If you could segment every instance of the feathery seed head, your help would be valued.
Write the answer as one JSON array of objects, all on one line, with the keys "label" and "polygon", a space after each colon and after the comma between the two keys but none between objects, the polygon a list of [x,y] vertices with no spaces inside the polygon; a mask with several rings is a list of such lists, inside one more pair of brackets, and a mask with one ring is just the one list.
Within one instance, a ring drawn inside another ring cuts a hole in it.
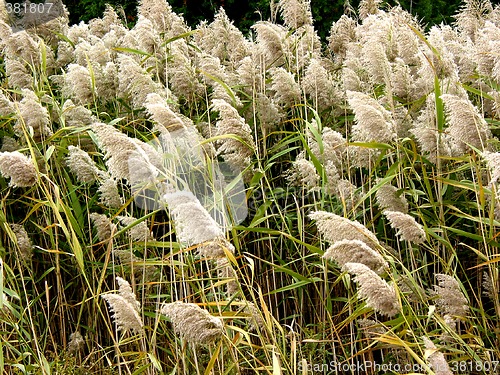
[{"label": "feathery seed head", "polygon": [[469,150],[471,146],[482,150],[486,148],[486,143],[492,136],[487,123],[479,113],[476,107],[472,104],[468,98],[462,98],[456,95],[448,94],[441,95],[444,105],[449,124],[447,131],[453,141],[453,148],[461,155]]},{"label": "feathery seed head", "polygon": [[0,117],[5,117],[15,113],[15,108],[14,103],[10,100],[0,91]]},{"label": "feathery seed head", "polygon": [[72,41],[74,45],[80,42],[80,40],[88,40],[91,36],[90,30],[89,29],[89,25],[83,21],[82,20],[79,24],[75,24],[71,26],[68,30],[66,35],[68,39]]},{"label": "feathery seed head", "polygon": [[[95,71],[110,62],[114,51],[112,51],[106,46],[102,40],[94,36],[90,36],[89,41],[85,40],[80,40],[75,46],[74,50],[70,50],[73,56],[70,61],[74,63],[90,70],[90,68]],[[87,75],[83,71],[82,74]]]},{"label": "feathery seed head", "polygon": [[323,211],[317,211],[309,214],[309,218],[316,221],[317,228],[327,241],[333,244],[338,241],[347,240],[358,240],[363,242],[376,252],[380,244],[376,236],[363,225],[357,221],[353,221],[335,214]]},{"label": "feathery seed head", "polygon": [[416,137],[416,138],[421,150],[431,162],[436,163],[438,158],[444,156],[450,156],[451,152],[447,136],[446,134],[439,134],[437,127],[436,104],[434,95],[428,95],[425,106],[415,122],[415,127],[409,131]]},{"label": "feathery seed head", "polygon": [[41,62],[41,58],[40,43],[34,39],[36,38],[40,40],[38,36],[29,33],[24,30],[11,34],[9,38],[5,43],[5,49],[6,55],[14,58],[18,61],[24,64],[30,65],[34,67],[39,66]]},{"label": "feathery seed head", "polygon": [[85,67],[78,64],[69,64],[65,75],[64,76],[64,84],[62,91],[64,95],[75,100],[77,104],[83,104],[81,105],[91,104],[94,100],[92,85],[92,79],[89,70]]},{"label": "feathery seed head", "polygon": [[413,217],[409,215],[402,212],[385,210],[384,209],[383,213],[388,219],[390,224],[393,229],[397,230],[397,235],[401,237],[401,239],[417,244],[425,242],[426,238],[424,228],[418,223],[417,223]]},{"label": "feathery seed head", "polygon": [[145,105],[148,113],[155,122],[162,127],[169,131],[174,131],[182,129],[186,126],[180,114],[174,112],[167,103],[166,100],[156,93],[151,93],[147,95]]},{"label": "feathery seed head", "polygon": [[320,178],[314,165],[312,162],[306,159],[304,153],[300,153],[296,159],[293,163],[292,168],[287,174],[287,180],[291,183],[295,185],[300,185],[304,186],[307,190],[309,192],[318,190],[320,186]]},{"label": "feathery seed head", "polygon": [[[132,241],[141,242],[145,242],[150,241],[155,239],[147,224],[147,221],[141,221],[133,226],[127,231]],[[123,226],[128,226],[136,223],[137,219],[133,217],[121,216],[117,216]]]},{"label": "feathery seed head", "polygon": [[134,109],[142,109],[149,93],[155,93],[167,99],[169,98],[176,103],[177,99],[170,92],[167,88],[158,82],[154,81],[150,75],[133,57],[121,54],[118,58],[118,95],[123,98],[131,97],[132,103]]},{"label": "feathery seed head", "polygon": [[362,318],[364,319],[357,319],[356,321],[366,337],[369,339],[374,340],[378,338],[382,335],[386,333],[387,331],[382,325],[382,324],[374,320],[370,319]]},{"label": "feathery seed head", "polygon": [[212,108],[219,113],[219,118],[216,123],[216,135],[220,135],[235,134],[239,139],[227,138],[220,141],[220,145],[218,148],[218,153],[223,155],[224,159],[230,166],[236,170],[244,170],[250,163],[250,158],[253,154],[253,151],[255,147],[251,128],[239,114],[237,110],[230,104],[226,101],[221,99],[212,99]]},{"label": "feathery seed head", "polygon": [[70,340],[68,344],[68,352],[71,354],[75,354],[82,350],[85,343],[83,336],[78,331],[74,331],[76,332],[71,333],[69,338]]},{"label": "feathery seed head", "polygon": [[[5,0],[0,0],[0,22],[6,26],[7,26],[6,29],[8,28],[10,31],[11,29],[12,28],[8,27],[9,19],[9,15],[7,11],[7,9],[5,5]],[[2,37],[5,35],[1,34],[0,33],[0,37]],[[1,43],[0,45],[0,49],[2,47]]]},{"label": "feathery seed head", "polygon": [[341,62],[346,54],[348,44],[354,41],[356,37],[355,28],[356,30],[356,21],[345,14],[340,17],[338,21],[334,22],[331,28],[329,38],[328,36],[329,47],[334,53],[338,61]]},{"label": "feathery seed head", "polygon": [[371,82],[377,83],[379,82],[384,83],[390,88],[391,70],[388,55],[387,46],[377,41],[372,41],[370,40],[362,46],[362,61],[369,76]]},{"label": "feathery seed head", "polygon": [[143,332],[143,323],[139,314],[140,310],[140,304],[137,300],[129,283],[120,277],[116,277],[119,287],[119,292],[117,293],[100,295],[102,298],[106,300],[113,315],[115,322],[117,325],[118,330],[131,330],[132,332],[139,333]]},{"label": "feathery seed head", "polygon": [[431,291],[431,295],[436,296],[436,304],[443,315],[449,315],[458,318],[465,318],[469,309],[467,300],[460,288],[458,281],[452,276],[444,274],[436,274],[435,276],[438,282]]},{"label": "feathery seed head", "polygon": [[164,303],[160,309],[160,313],[168,317],[172,322],[175,332],[188,342],[197,345],[204,344],[208,344],[219,338],[223,332],[223,325],[220,319],[212,316],[208,311],[201,308],[197,305],[192,303],[186,303],[179,301],[171,303]]},{"label": "feathery seed head", "polygon": [[129,179],[129,167],[128,158],[132,152],[136,151],[136,147],[131,138],[129,138],[126,134],[122,133],[115,128],[113,126],[101,123],[95,123],[90,127],[97,135],[99,142],[98,147],[104,151],[105,153],[106,164],[112,176],[117,179]]},{"label": "feathery seed head", "polygon": [[252,27],[257,33],[257,48],[261,56],[265,61],[265,66],[281,66],[284,62],[284,41],[287,36],[288,31],[282,26],[265,21],[261,21],[254,24]]},{"label": "feathery seed head", "polygon": [[139,15],[138,20],[131,31],[127,35],[124,40],[125,45],[127,45],[127,39],[130,38],[134,39],[135,44],[130,45],[152,55],[154,55],[158,49],[159,50],[161,44],[161,40],[158,32],[155,28],[153,22],[143,16]]},{"label": "feathery seed head", "polygon": [[22,259],[27,261],[30,260],[33,254],[32,249],[33,251],[33,246],[28,234],[23,226],[19,224],[9,224],[16,238],[16,245],[20,252],[20,255]]},{"label": "feathery seed head", "polygon": [[425,356],[431,368],[436,375],[453,375],[453,373],[450,369],[448,364],[443,354],[437,348],[433,342],[427,337],[423,336],[422,339],[424,343],[425,349]]},{"label": "feathery seed head", "polygon": [[31,159],[17,151],[12,152],[0,152],[0,173],[5,177],[10,179],[10,185],[16,187],[31,187],[37,182],[38,174],[36,169]]},{"label": "feathery seed head", "polygon": [[355,123],[352,128],[353,136],[354,140],[362,142],[376,142],[389,143],[395,140],[396,136],[396,126],[390,112],[383,107],[378,101],[364,93],[352,91],[347,91],[347,97],[349,104],[352,108],[355,115]]},{"label": "feathery seed head", "polygon": [[464,0],[462,3],[459,13],[455,17],[457,29],[473,41],[475,41],[479,29],[483,28],[485,22],[488,17],[494,10],[491,1],[471,0]]},{"label": "feathery seed head", "polygon": [[218,258],[216,261],[216,271],[217,269],[219,279],[228,279],[226,286],[227,294],[229,298],[233,298],[239,291],[240,289],[237,275],[230,261],[225,257],[223,258]]},{"label": "feathery seed head", "polygon": [[250,321],[248,330],[251,331],[249,332],[263,330],[265,327],[265,322],[261,312],[256,305],[252,302],[245,301],[245,305],[243,309],[241,311],[250,315]]},{"label": "feathery seed head", "polygon": [[483,280],[482,284],[483,288],[483,295],[487,296],[488,297],[492,300],[494,300],[497,295],[499,294],[500,290],[498,283],[499,282],[494,282],[493,279],[487,271],[483,271]]},{"label": "feathery seed head", "polygon": [[215,16],[214,21],[207,26],[203,25],[199,28],[200,32],[196,36],[197,43],[204,52],[219,59],[222,62],[232,68],[249,54],[249,46],[244,36],[228,17],[222,6]]},{"label": "feathery seed head", "polygon": [[220,258],[225,256],[224,248],[234,253],[234,247],[225,239],[223,231],[220,227],[201,204],[194,194],[188,191],[180,191],[166,194],[162,197],[166,203],[175,223],[176,234],[179,241],[187,243],[188,246],[202,244],[198,248],[198,252],[201,257]]},{"label": "feathery seed head", "polygon": [[389,184],[381,185],[376,192],[376,199],[381,209],[386,209],[390,211],[395,211],[407,214],[408,210],[408,203],[406,199],[403,195],[398,194],[398,190],[396,187]]},{"label": "feathery seed head", "polygon": [[499,181],[500,177],[500,152],[495,152],[495,153],[487,151],[482,152],[482,156],[486,161],[486,163],[491,172],[491,183],[494,183]]},{"label": "feathery seed head", "polygon": [[118,15],[110,4],[106,4],[104,12],[102,18],[97,18],[90,20],[88,25],[91,34],[99,38],[101,38],[112,30],[112,26],[121,26],[122,24]]},{"label": "feathery seed head", "polygon": [[100,100],[104,102],[108,102],[116,100],[119,83],[118,76],[118,68],[114,62],[110,61],[103,66],[98,66],[94,69],[95,83],[95,94]]},{"label": "feathery seed head", "polygon": [[[128,137],[126,134],[122,133],[112,126],[101,123],[95,123],[90,127],[96,134],[99,140],[98,147],[105,152],[106,164],[111,175],[117,179],[125,179],[129,182],[137,182],[137,179],[144,177],[152,178],[156,177],[158,168],[161,168],[162,162],[162,156],[151,146],[137,139]],[[148,176],[142,176],[145,169]],[[137,166],[141,166],[141,170],[136,169]]]},{"label": "feathery seed head", "polygon": [[324,259],[334,260],[336,262],[342,267],[347,263],[360,263],[365,265],[375,272],[380,275],[387,270],[389,266],[380,253],[369,247],[365,242],[358,240],[342,240],[336,242],[326,250],[323,256]]},{"label": "feathery seed head", "polygon": [[2,139],[2,145],[0,149],[0,152],[13,152],[18,150],[22,147],[21,146],[14,138],[8,136],[4,136]]},{"label": "feathery seed head", "polygon": [[361,0],[359,4],[359,10],[358,8],[359,16],[360,20],[365,20],[368,16],[376,14],[379,12],[379,7],[382,2],[381,0]]},{"label": "feathery seed head", "polygon": [[312,15],[310,5],[310,0],[279,0],[278,4],[278,8],[284,20],[286,26],[292,29],[297,29],[304,25],[312,25],[313,23]]},{"label": "feathery seed head", "polygon": [[300,102],[301,98],[301,89],[299,85],[296,81],[293,73],[286,71],[283,67],[271,69],[271,73],[272,81],[271,90],[275,92],[274,97],[276,102],[284,106],[292,106]]},{"label": "feathery seed head", "polygon": [[91,158],[88,153],[78,147],[73,146],[69,145],[68,148],[69,154],[66,159],[66,163],[70,169],[72,173],[74,173],[79,181],[85,183],[90,183],[95,181],[100,172],[95,163]]},{"label": "feathery seed head", "polygon": [[18,119],[14,127],[14,132],[19,136],[24,136],[23,129],[25,125],[28,129],[32,128],[34,139],[39,140],[43,138],[43,137],[52,135],[52,131],[49,126],[51,122],[48,110],[43,106],[41,104],[40,100],[32,90],[28,89],[22,89],[23,99],[18,104]]},{"label": "feathery seed head", "polygon": [[92,115],[92,111],[80,105],[75,105],[71,99],[67,99],[64,103],[62,107],[62,112],[61,117],[64,117],[64,122],[67,127],[80,127],[87,126],[91,124],[96,121],[95,117]]},{"label": "feathery seed head", "polygon": [[395,290],[393,286],[388,284],[385,280],[381,279],[378,275],[364,264],[356,263],[345,263],[341,270],[355,275],[354,280],[358,286],[358,294],[361,299],[365,299],[367,305],[382,314],[391,317],[395,315],[399,312],[399,301]]},{"label": "feathery seed head", "polygon": [[109,208],[120,208],[124,203],[123,199],[119,192],[116,179],[111,177],[104,180],[100,185],[98,189],[98,193],[100,194],[100,202]]},{"label": "feathery seed head", "polygon": [[280,122],[283,116],[283,114],[279,106],[276,105],[274,101],[264,94],[257,92],[255,100],[255,109],[261,126],[266,129],[270,130],[275,129]]},{"label": "feathery seed head", "polygon": [[165,33],[166,39],[183,34],[189,31],[188,27],[185,23],[182,17],[173,12],[171,5],[165,0],[139,0],[138,15],[146,18],[152,21],[156,29],[160,33]]},{"label": "feathery seed head", "polygon": [[109,241],[113,235],[116,231],[116,225],[112,223],[110,219],[106,215],[102,214],[95,213],[91,213],[89,217],[92,220],[93,224],[97,231],[97,236],[100,242]]},{"label": "feathery seed head", "polygon": [[321,134],[322,151],[318,141],[312,133],[308,131],[307,136],[308,144],[312,152],[319,160],[325,164],[332,163],[337,169],[343,169],[345,162],[347,150],[347,142],[341,133],[328,127],[323,127]]},{"label": "feathery seed head", "polygon": [[320,60],[312,57],[306,70],[302,85],[305,92],[313,101],[317,109],[321,111],[336,104],[341,104],[341,94],[338,85],[338,81],[336,81],[322,65]]}]

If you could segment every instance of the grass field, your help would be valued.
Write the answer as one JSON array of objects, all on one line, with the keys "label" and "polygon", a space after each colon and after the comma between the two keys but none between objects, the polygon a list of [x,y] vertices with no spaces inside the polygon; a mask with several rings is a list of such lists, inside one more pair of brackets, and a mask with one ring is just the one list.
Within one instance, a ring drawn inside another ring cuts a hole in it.
[{"label": "grass field", "polygon": [[141,0],[135,27],[127,28],[122,12],[108,7],[103,17],[69,27],[67,12],[58,1],[47,18],[25,16],[21,29],[12,28],[8,6],[1,0],[0,17],[0,373],[4,374],[448,374],[500,374],[499,276],[500,180],[500,8],[484,0],[466,0],[452,25],[433,26],[428,30],[404,10],[365,0],[333,24],[327,46],[322,44],[315,31],[308,0],[280,0],[272,7],[272,20],[257,22],[245,37],[220,9],[213,22],[191,28],[165,1]]}]

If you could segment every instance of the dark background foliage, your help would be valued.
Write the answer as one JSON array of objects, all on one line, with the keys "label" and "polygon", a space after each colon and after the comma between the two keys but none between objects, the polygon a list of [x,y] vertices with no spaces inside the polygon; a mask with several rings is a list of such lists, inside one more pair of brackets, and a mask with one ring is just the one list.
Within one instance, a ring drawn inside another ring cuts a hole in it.
[{"label": "dark background foliage", "polygon": [[[176,13],[182,13],[188,24],[194,27],[202,20],[210,21],[220,7],[224,7],[228,15],[243,32],[247,33],[251,25],[258,20],[266,20],[270,17],[269,0],[257,0],[245,2],[238,0],[168,0]],[[405,9],[416,15],[424,24],[429,26],[443,22],[448,23],[453,22],[453,16],[459,9],[461,0],[390,0],[385,2],[387,6],[394,6],[399,4]],[[137,0],[63,0],[70,12],[70,23],[77,23],[81,20],[87,21],[93,18],[100,17],[107,2],[115,7],[122,6],[129,22],[133,23],[135,19]],[[323,40],[327,37],[332,23],[338,19],[345,11],[345,0],[311,0],[311,6],[316,29]],[[351,1],[351,6],[356,9],[360,0]]]}]

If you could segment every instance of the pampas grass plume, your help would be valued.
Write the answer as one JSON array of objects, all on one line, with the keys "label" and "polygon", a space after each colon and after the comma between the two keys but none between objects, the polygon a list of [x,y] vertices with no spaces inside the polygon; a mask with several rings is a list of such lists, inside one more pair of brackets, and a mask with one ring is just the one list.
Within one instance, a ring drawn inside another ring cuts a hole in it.
[{"label": "pampas grass plume", "polygon": [[95,123],[90,127],[97,135],[99,141],[97,146],[105,152],[106,165],[112,177],[119,179],[124,179],[128,182],[135,182],[132,180],[142,179],[141,183],[151,178],[155,178],[158,172],[157,169],[162,167],[162,156],[152,146],[141,141],[135,138],[131,138],[110,125],[99,123]]},{"label": "pampas grass plume", "polygon": [[66,72],[64,76],[64,85],[62,89],[63,94],[75,100],[77,104],[86,105],[91,104],[94,99],[92,78],[88,68],[78,64],[69,64]]},{"label": "pampas grass plume", "polygon": [[365,242],[358,240],[342,240],[336,242],[328,248],[323,256],[324,259],[334,260],[336,262],[342,267],[347,263],[362,263],[378,274],[383,273],[388,267],[387,263],[380,254],[368,246]]},{"label": "pampas grass plume", "polygon": [[166,100],[156,93],[151,93],[147,95],[147,96],[145,105],[148,113],[151,117],[156,123],[158,125],[171,132],[181,129],[185,127],[185,125],[180,115],[175,113],[170,107],[167,103]]},{"label": "pampas grass plume", "polygon": [[272,81],[271,90],[275,92],[275,98],[276,102],[284,106],[293,106],[299,103],[301,99],[301,90],[300,86],[296,81],[293,73],[289,72],[281,67],[271,70],[271,75]]},{"label": "pampas grass plume", "polygon": [[491,182],[494,183],[500,180],[500,152],[492,152],[486,151],[481,154],[485,160],[488,167],[491,173]]},{"label": "pampas grass plume", "polygon": [[358,240],[363,242],[376,251],[381,246],[376,236],[363,225],[356,221],[352,221],[348,219],[335,214],[323,211],[315,211],[308,216],[313,220],[316,220],[316,224],[320,233],[321,233],[328,242],[333,243],[344,240]]},{"label": "pampas grass plume", "polygon": [[35,92],[29,89],[22,89],[23,98],[18,105],[19,110],[18,115],[18,120],[14,127],[14,132],[20,136],[24,136],[23,128],[25,124],[28,129],[32,129],[34,138],[38,140],[44,137],[52,135],[52,131],[49,126],[51,122],[49,114],[47,109],[41,105],[40,101]]},{"label": "pampas grass plume", "polygon": [[168,317],[172,322],[175,331],[184,339],[188,342],[196,345],[203,344],[207,344],[212,342],[221,336],[223,332],[223,325],[220,319],[212,316],[208,311],[201,308],[195,304],[178,301],[171,303],[164,303],[160,309],[160,313]]},{"label": "pampas grass plume", "polygon": [[120,208],[124,203],[124,198],[120,195],[116,179],[109,177],[102,182],[98,189],[98,193],[100,194],[100,202],[109,208]]},{"label": "pampas grass plume", "polygon": [[152,233],[148,227],[146,221],[143,221],[136,223],[137,219],[133,217],[123,216],[119,216],[117,217],[124,226],[128,226],[137,223],[128,230],[128,233],[132,241],[141,242],[145,242],[153,240],[154,238]]},{"label": "pampas grass plume", "polygon": [[304,25],[312,25],[313,21],[312,16],[310,5],[310,0],[280,0],[278,3],[278,8],[280,11],[285,23],[289,28],[296,29]]},{"label": "pampas grass plume", "polygon": [[320,185],[320,178],[315,167],[313,163],[305,158],[302,152],[296,159],[293,163],[292,168],[288,173],[287,180],[294,185],[298,184],[304,186],[307,190],[309,192],[318,190]]},{"label": "pampas grass plume", "polygon": [[356,31],[356,21],[345,14],[340,17],[338,21],[334,22],[331,28],[329,38],[328,36],[329,47],[334,53],[342,59],[344,58],[346,53],[347,47],[349,43],[355,40],[356,36],[355,29]]},{"label": "pampas grass plume", "polygon": [[387,210],[400,212],[406,214],[408,211],[408,203],[406,199],[403,195],[398,195],[398,190],[396,187],[389,184],[385,184],[380,187],[376,192],[376,198],[377,202],[382,209],[387,209]]},{"label": "pampas grass plume", "polygon": [[287,29],[280,25],[265,21],[255,23],[252,27],[257,32],[257,47],[260,54],[265,61],[267,66],[273,65],[278,67],[284,63],[284,40],[287,35]]},{"label": "pampas grass plume", "polygon": [[139,313],[140,309],[140,305],[135,296],[129,283],[121,277],[116,277],[119,287],[119,293],[110,294],[105,294],[100,297],[106,300],[112,313],[118,328],[118,330],[129,330],[136,333],[139,333],[143,331],[143,323]]},{"label": "pampas grass plume", "polygon": [[377,274],[365,265],[358,263],[347,263],[342,267],[342,271],[355,275],[354,280],[358,285],[358,294],[361,299],[365,299],[367,305],[382,314],[391,317],[397,314],[400,310],[399,303],[395,289],[384,280],[380,278]]},{"label": "pampas grass plume", "polygon": [[424,228],[418,223],[417,223],[413,217],[407,214],[401,212],[395,211],[384,210],[383,213],[388,219],[390,224],[393,229],[397,230],[397,235],[401,237],[401,239],[417,244],[425,242],[426,238]]},{"label": "pampas grass plume", "polygon": [[488,297],[492,300],[494,300],[496,295],[498,295],[499,291],[498,285],[499,284],[494,282],[491,276],[488,272],[484,271],[482,280],[483,294],[484,295]]},{"label": "pampas grass plume", "polygon": [[347,97],[349,104],[352,108],[355,115],[355,123],[352,128],[353,137],[356,141],[367,142],[376,142],[389,143],[395,140],[396,136],[396,126],[390,112],[383,107],[379,102],[365,93],[353,91],[347,91]]},{"label": "pampas grass plume", "polygon": [[425,356],[431,368],[436,375],[453,375],[453,373],[450,369],[448,364],[443,354],[439,351],[435,345],[429,338],[424,336],[422,338],[424,343],[425,349]]},{"label": "pampas grass plume", "polygon": [[223,135],[232,134],[236,135],[239,139],[228,138],[221,140],[218,152],[223,155],[224,159],[230,166],[236,170],[244,170],[250,163],[250,158],[253,154],[253,151],[255,147],[251,128],[239,114],[237,110],[230,104],[226,101],[221,99],[212,99],[212,108],[219,113],[219,118],[216,124],[216,135]]},{"label": "pampas grass plume", "polygon": [[265,321],[263,317],[262,313],[256,305],[253,302],[245,301],[245,305],[241,311],[245,313],[249,314],[250,318],[248,329],[250,332],[255,331],[263,330],[265,327]]},{"label": "pampas grass plume", "polygon": [[36,168],[30,158],[17,151],[11,152],[0,152],[0,173],[5,177],[10,178],[10,185],[16,187],[31,187],[37,182],[38,176]]},{"label": "pampas grass plume", "polygon": [[174,220],[177,238],[179,241],[187,243],[189,246],[194,245],[198,245],[198,252],[201,257],[220,258],[225,256],[225,249],[234,253],[234,247],[225,239],[224,234],[221,228],[199,201],[190,191],[181,191],[165,194],[163,197]]},{"label": "pampas grass plume", "polygon": [[379,8],[378,8],[382,1],[380,0],[361,0],[359,4],[359,17],[362,21],[370,15],[375,14],[379,11]]},{"label": "pampas grass plume", "polygon": [[33,254],[32,249],[33,251],[33,246],[32,242],[27,233],[23,225],[17,224],[9,224],[16,238],[16,244],[20,252],[20,255],[22,259],[27,261],[30,260]]},{"label": "pampas grass plume", "polygon": [[75,354],[82,350],[85,343],[83,336],[78,331],[74,331],[76,332],[71,333],[69,337],[70,340],[68,344],[68,352],[71,354]]},{"label": "pampas grass plume", "polygon": [[483,116],[479,113],[477,108],[471,103],[469,99],[450,94],[443,94],[441,97],[443,101],[448,119],[449,125],[447,130],[453,141],[452,145],[456,148],[458,153],[462,154],[469,150],[471,146],[481,150],[485,149],[487,140],[491,138],[491,132]]},{"label": "pampas grass plume", "polygon": [[110,219],[106,215],[102,214],[95,213],[91,213],[89,217],[92,221],[95,228],[96,228],[98,240],[102,242],[108,241],[116,231],[116,225],[112,223]]},{"label": "pampas grass plume", "polygon": [[88,154],[88,153],[78,147],[73,146],[69,145],[68,148],[69,153],[66,159],[66,163],[70,169],[72,173],[74,173],[79,181],[85,183],[90,183],[95,181],[97,176],[100,174],[100,170],[99,170],[94,162]]},{"label": "pampas grass plume", "polygon": [[238,277],[232,265],[228,259],[226,257],[222,258],[218,258],[216,261],[216,268],[218,275],[219,279],[225,279],[227,280],[226,284],[226,288],[228,297],[232,298],[238,293],[240,289],[238,281]]},{"label": "pampas grass plume", "polygon": [[460,288],[458,281],[452,276],[444,274],[436,274],[435,276],[438,282],[431,291],[431,295],[436,296],[436,305],[443,315],[449,315],[455,318],[465,318],[469,309],[467,298],[465,297]]},{"label": "pampas grass plume", "polygon": [[12,101],[7,98],[0,90],[0,117],[4,117],[9,115],[15,112],[15,107]]},{"label": "pampas grass plume", "polygon": [[14,138],[8,136],[4,136],[1,140],[2,140],[2,145],[0,149],[0,152],[13,152],[18,150],[22,147],[21,146]]}]

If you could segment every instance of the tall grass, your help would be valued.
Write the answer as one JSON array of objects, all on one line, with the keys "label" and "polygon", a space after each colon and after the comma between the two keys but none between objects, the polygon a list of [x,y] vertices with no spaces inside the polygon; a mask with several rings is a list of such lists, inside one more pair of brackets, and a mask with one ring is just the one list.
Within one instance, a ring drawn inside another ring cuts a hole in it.
[{"label": "tall grass", "polygon": [[264,374],[361,373],[494,374],[500,372],[498,229],[500,225],[498,133],[500,10],[488,1],[466,1],[452,26],[434,26],[426,33],[419,22],[399,7],[382,9],[378,1],[362,1],[358,12],[349,12],[332,25],[328,46],[322,46],[315,31],[308,0],[278,1],[271,20],[256,23],[248,37],[241,35],[221,9],[212,23],[203,23],[193,30],[163,1],[142,0],[138,8],[138,22],[131,30],[110,6],[102,18],[69,27],[66,13],[34,29],[13,33],[3,12],[0,24],[1,75],[0,112],[1,135],[0,372],[7,374]]}]

